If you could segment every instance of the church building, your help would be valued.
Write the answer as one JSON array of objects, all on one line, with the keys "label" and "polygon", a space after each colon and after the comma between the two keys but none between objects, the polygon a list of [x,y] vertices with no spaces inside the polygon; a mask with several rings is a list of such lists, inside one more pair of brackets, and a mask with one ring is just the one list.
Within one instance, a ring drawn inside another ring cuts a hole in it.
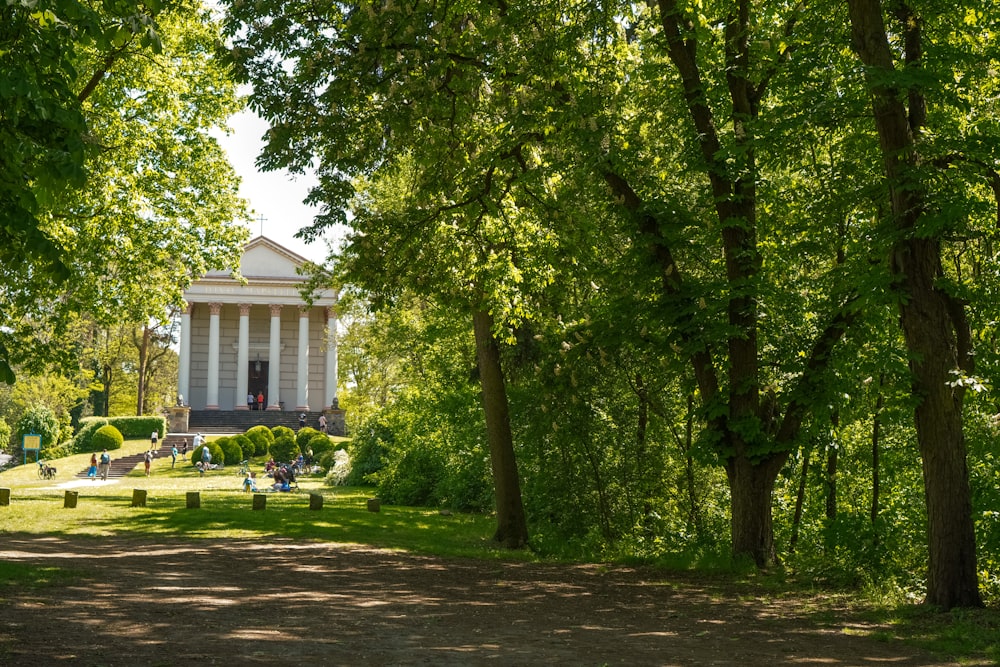
[{"label": "church building", "polygon": [[239,269],[245,285],[226,272],[211,272],[192,284],[184,294],[187,306],[181,316],[178,386],[179,401],[193,411],[239,411],[256,410],[318,413],[337,409],[337,292],[330,288],[315,294],[313,305],[307,305],[299,292],[305,278],[296,272],[307,260],[261,235],[245,245]]}]

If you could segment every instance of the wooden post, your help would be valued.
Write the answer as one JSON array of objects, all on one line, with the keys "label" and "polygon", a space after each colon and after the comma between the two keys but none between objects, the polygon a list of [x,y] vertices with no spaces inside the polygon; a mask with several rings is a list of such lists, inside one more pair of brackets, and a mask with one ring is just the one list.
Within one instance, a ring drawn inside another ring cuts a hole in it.
[{"label": "wooden post", "polygon": [[146,507],[147,491],[142,489],[133,489],[131,507]]},{"label": "wooden post", "polygon": [[323,505],[323,496],[318,493],[309,493],[310,499],[309,510],[321,510]]},{"label": "wooden post", "polygon": [[196,509],[200,508],[200,492],[194,491],[196,492],[186,492],[186,505],[188,509]]},{"label": "wooden post", "polygon": [[77,508],[78,495],[77,491],[66,490],[64,496],[64,508]]},{"label": "wooden post", "polygon": [[367,507],[368,511],[373,512],[380,512],[380,498],[369,498],[367,501]]},{"label": "wooden post", "polygon": [[0,506],[10,506],[10,496],[11,492],[10,488],[0,488]]},{"label": "wooden post", "polygon": [[261,493],[256,493],[258,494],[254,494],[253,499],[252,510],[265,510],[266,506],[267,496]]}]

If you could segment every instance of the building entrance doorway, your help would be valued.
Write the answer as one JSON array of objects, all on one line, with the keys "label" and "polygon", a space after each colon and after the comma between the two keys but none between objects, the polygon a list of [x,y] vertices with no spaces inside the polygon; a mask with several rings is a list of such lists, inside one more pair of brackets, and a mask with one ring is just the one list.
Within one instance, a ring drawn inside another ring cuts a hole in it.
[{"label": "building entrance doorway", "polygon": [[[268,384],[269,362],[259,360],[255,360],[248,363],[248,392],[254,396],[255,402],[253,409],[266,409],[268,396],[267,395]],[[256,401],[261,394],[265,397],[262,404]]]}]

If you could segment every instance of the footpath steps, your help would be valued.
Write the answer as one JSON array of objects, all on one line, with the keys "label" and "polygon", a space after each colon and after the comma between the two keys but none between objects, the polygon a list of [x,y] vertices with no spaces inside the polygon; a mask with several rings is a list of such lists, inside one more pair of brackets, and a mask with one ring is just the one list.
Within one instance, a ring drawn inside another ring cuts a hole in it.
[{"label": "footpath steps", "polygon": [[[298,431],[300,412],[243,410],[239,411],[234,410],[202,411],[193,411],[189,414],[188,429],[190,433],[241,433],[256,425],[264,425],[270,428],[277,426],[286,426]],[[306,412],[306,426],[318,429],[318,420],[322,412]]]},{"label": "footpath steps", "polygon": [[[111,461],[108,474],[108,479],[124,477],[138,465],[143,462],[145,452],[130,455],[126,456],[116,457],[114,451],[110,451]],[[155,454],[156,458],[169,457],[170,453],[170,446],[166,439],[159,442]],[[89,465],[75,474],[76,478],[88,478]]]}]

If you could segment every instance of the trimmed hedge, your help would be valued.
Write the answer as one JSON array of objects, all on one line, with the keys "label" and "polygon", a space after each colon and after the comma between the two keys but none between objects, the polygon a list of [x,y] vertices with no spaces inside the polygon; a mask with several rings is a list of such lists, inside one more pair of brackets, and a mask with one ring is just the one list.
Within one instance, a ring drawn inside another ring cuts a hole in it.
[{"label": "trimmed hedge", "polygon": [[256,455],[256,445],[250,438],[242,434],[238,434],[230,438],[241,448],[242,454],[240,461],[248,460]]},{"label": "trimmed hedge", "polygon": [[93,435],[91,439],[92,444],[97,448],[93,451],[121,449],[124,439],[124,437],[116,427],[110,424],[106,424],[98,429]]},{"label": "trimmed hedge", "polygon": [[290,463],[296,459],[300,451],[293,437],[285,436],[276,437],[276,441],[270,445],[269,452],[276,462],[286,462]]},{"label": "trimmed hedge", "polygon": [[202,461],[202,453],[203,449],[207,448],[211,455],[211,464],[216,464],[225,463],[225,456],[223,451],[219,446],[215,440],[207,443],[202,443],[192,451],[190,461],[193,466]]},{"label": "trimmed hedge", "polygon": [[275,441],[282,437],[289,437],[294,441],[296,436],[295,432],[290,428],[283,426],[278,425],[271,429]]},{"label": "trimmed hedge", "polygon": [[299,447],[305,452],[312,450],[313,459],[317,459],[326,453],[334,449],[333,443],[326,434],[318,433],[308,440],[304,448]]},{"label": "trimmed hedge", "polygon": [[302,427],[297,433],[295,437],[296,443],[301,451],[305,451],[310,440],[317,435],[324,435],[316,429],[309,427]]},{"label": "trimmed hedge", "polygon": [[166,434],[166,419],[161,416],[146,416],[137,417],[133,416],[113,417],[88,417],[81,420],[79,429],[72,441],[72,450],[77,453],[100,451],[104,446],[95,446],[92,441],[93,434],[104,425],[112,425],[120,432],[124,439],[148,439],[154,428],[161,439]]},{"label": "trimmed hedge", "polygon": [[[217,439],[213,442],[219,447],[223,454],[225,465],[238,465],[244,460],[243,449],[234,437],[226,436]],[[215,461],[214,452],[213,453],[213,462],[219,463],[219,461]]]},{"label": "trimmed hedge", "polygon": [[257,425],[247,430],[245,434],[254,444],[254,456],[263,456],[267,454],[270,445],[275,439],[274,435],[269,427],[262,425]]}]

